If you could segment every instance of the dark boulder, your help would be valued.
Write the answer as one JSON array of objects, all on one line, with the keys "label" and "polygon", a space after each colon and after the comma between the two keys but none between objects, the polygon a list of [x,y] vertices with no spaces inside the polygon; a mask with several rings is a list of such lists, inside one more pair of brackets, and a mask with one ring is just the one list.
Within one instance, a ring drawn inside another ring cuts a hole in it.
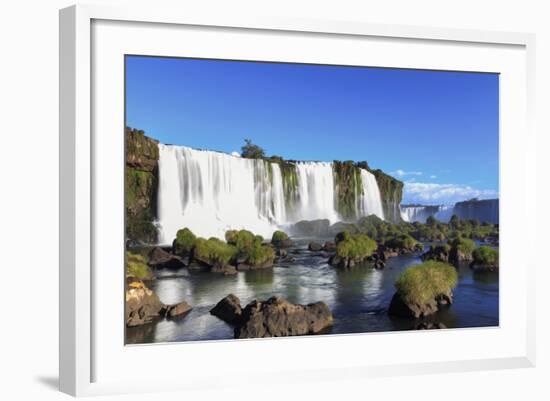
[{"label": "dark boulder", "polygon": [[485,263],[481,263],[474,260],[469,265],[472,270],[477,271],[499,272],[499,264],[497,263],[491,264]]},{"label": "dark boulder", "polygon": [[159,247],[155,247],[150,251],[148,265],[154,268],[180,268],[186,265],[184,260],[180,257],[172,254],[166,251]]},{"label": "dark boulder", "polygon": [[336,245],[335,243],[331,241],[327,241],[323,246],[323,250],[327,252],[335,252],[336,250]]},{"label": "dark boulder", "polygon": [[431,302],[421,305],[419,304],[406,302],[401,296],[399,292],[396,292],[392,298],[389,308],[388,313],[392,315],[410,318],[419,318],[424,316],[428,316],[438,311],[441,306],[452,304],[452,294],[440,294]]},{"label": "dark boulder", "polygon": [[232,294],[230,294],[224,298],[212,309],[210,311],[211,314],[223,320],[228,323],[234,324],[238,324],[241,319],[242,311],[239,298]]},{"label": "dark boulder", "polygon": [[192,308],[187,302],[183,301],[179,303],[172,305],[167,305],[161,310],[161,314],[167,318],[177,318],[182,317],[188,313]]},{"label": "dark boulder", "polygon": [[316,252],[322,251],[323,247],[320,243],[314,242],[310,242],[308,245],[308,250]]},{"label": "dark boulder", "polygon": [[235,330],[235,338],[249,338],[272,337],[304,335],[318,333],[332,325],[333,321],[332,315],[326,304],[322,302],[306,305],[292,304],[282,298],[276,297],[272,297],[263,302],[255,301],[251,302],[243,309],[242,313],[241,322]]},{"label": "dark boulder", "polygon": [[236,267],[229,264],[224,264],[216,263],[210,268],[210,272],[215,273],[223,274],[226,275],[230,275],[238,273]]}]

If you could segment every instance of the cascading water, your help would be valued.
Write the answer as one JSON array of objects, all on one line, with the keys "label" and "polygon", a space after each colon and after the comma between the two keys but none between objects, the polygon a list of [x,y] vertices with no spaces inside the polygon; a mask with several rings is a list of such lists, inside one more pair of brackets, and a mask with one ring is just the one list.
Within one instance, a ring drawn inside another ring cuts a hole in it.
[{"label": "cascading water", "polygon": [[[335,183],[332,162],[296,162],[295,167],[296,186],[291,195],[285,196],[284,178],[279,164],[259,159],[248,159],[224,153],[171,145],[159,144],[158,222],[159,230],[159,243],[170,244],[179,229],[187,227],[199,236],[224,238],[225,232],[230,229],[246,229],[268,238],[281,226],[303,220],[328,219],[332,223],[341,220],[336,208]],[[365,170],[361,170],[363,194],[357,198],[357,217],[373,214],[383,218],[380,193],[375,176]]]},{"label": "cascading water", "polygon": [[363,193],[358,199],[358,208],[356,214],[358,216],[367,216],[373,214],[384,220],[384,216],[380,191],[375,176],[367,170],[360,169],[362,183]]},{"label": "cascading water", "polygon": [[332,223],[339,219],[335,204],[334,179],[332,164],[327,162],[298,162],[296,166],[298,181],[298,193],[297,204],[293,207],[293,221],[304,220],[327,219]]}]

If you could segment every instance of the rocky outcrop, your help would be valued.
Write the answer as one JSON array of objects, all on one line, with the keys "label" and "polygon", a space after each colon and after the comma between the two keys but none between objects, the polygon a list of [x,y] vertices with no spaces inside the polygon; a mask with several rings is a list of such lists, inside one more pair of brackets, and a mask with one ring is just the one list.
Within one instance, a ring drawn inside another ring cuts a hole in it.
[{"label": "rocky outcrop", "polygon": [[128,240],[146,243],[155,243],[157,239],[157,230],[153,223],[156,213],[158,178],[158,161],[159,157],[158,142],[144,135],[143,131],[126,127],[125,132],[126,156],[125,179],[126,236]]},{"label": "rocky outcrop", "polygon": [[264,302],[254,301],[248,304],[242,312],[242,316],[240,326],[235,329],[235,338],[250,338],[273,337],[305,335],[319,333],[332,325],[333,321],[332,315],[327,305],[322,302],[306,305],[292,304],[284,299],[277,297],[273,297]]},{"label": "rocky outcrop", "polygon": [[442,329],[446,329],[447,327],[446,325],[440,322],[421,322],[414,327],[415,330],[423,330]]},{"label": "rocky outcrop", "polygon": [[452,293],[444,294],[440,294],[431,302],[423,304],[411,303],[404,300],[399,292],[396,292],[392,298],[388,312],[391,315],[399,316],[409,318],[418,318],[430,315],[438,311],[440,307],[444,306],[451,305],[453,301],[452,297]]},{"label": "rocky outcrop", "polygon": [[150,251],[149,255],[148,266],[155,268],[180,268],[186,266],[185,260],[178,256],[168,252],[159,247],[155,247]]},{"label": "rocky outcrop", "polygon": [[232,294],[230,294],[224,298],[212,309],[210,311],[211,314],[230,324],[237,324],[241,322],[242,310],[239,298]]},{"label": "rocky outcrop", "polygon": [[303,335],[319,333],[331,326],[333,322],[333,317],[327,305],[323,301],[307,305],[293,304],[282,298],[272,297],[265,301],[253,301],[244,308],[241,307],[239,299],[235,295],[230,294],[219,302],[210,312],[221,319],[235,326],[235,338],[251,338],[274,337]]},{"label": "rocky outcrop", "polygon": [[439,245],[431,246],[429,250],[421,256],[422,260],[432,260],[444,262],[449,262],[450,258],[450,253],[451,249],[449,245],[445,244],[441,244]]},{"label": "rocky outcrop", "polygon": [[168,318],[174,318],[183,316],[193,308],[184,301],[180,303],[172,305],[166,305],[162,303],[156,293],[147,287],[142,281],[130,279],[127,284],[125,296],[125,319],[127,327],[137,326],[147,324],[163,317]]}]

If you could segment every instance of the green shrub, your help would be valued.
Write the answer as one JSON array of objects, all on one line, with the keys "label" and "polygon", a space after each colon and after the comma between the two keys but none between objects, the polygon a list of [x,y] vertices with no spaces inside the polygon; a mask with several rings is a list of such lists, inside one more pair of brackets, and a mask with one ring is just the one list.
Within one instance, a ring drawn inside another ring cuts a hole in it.
[{"label": "green shrub", "polygon": [[236,247],[216,238],[211,238],[207,240],[203,238],[197,238],[195,242],[194,251],[194,257],[210,264],[227,264],[237,256],[238,251]]},{"label": "green shrub", "polygon": [[472,253],[475,248],[475,242],[470,239],[465,238],[461,237],[457,237],[449,242],[451,246],[451,248],[455,251],[461,252],[465,256],[469,257],[473,254]]},{"label": "green shrub", "polygon": [[247,251],[247,263],[251,265],[260,265],[273,260],[275,256],[274,250],[270,246],[260,245],[261,246],[256,246],[252,248]]},{"label": "green shrub", "polygon": [[414,249],[418,242],[414,238],[407,234],[400,234],[389,239],[385,241],[384,245],[391,248],[404,249]]},{"label": "green shrub", "polygon": [[126,277],[134,277],[140,279],[149,279],[153,276],[147,264],[146,258],[142,255],[126,251]]},{"label": "green shrub", "polygon": [[474,261],[474,263],[478,264],[489,265],[498,265],[499,261],[499,250],[486,246],[482,246],[475,249],[472,254]]},{"label": "green shrub", "polygon": [[192,250],[195,244],[197,238],[192,232],[192,231],[187,228],[179,229],[176,235],[176,238],[173,243],[173,249],[174,253],[180,255],[184,255],[189,254]]},{"label": "green shrub", "polygon": [[406,303],[422,305],[431,304],[435,303],[435,298],[441,294],[449,295],[454,287],[456,287],[458,279],[457,273],[454,267],[446,263],[434,261],[427,261],[423,263],[409,268],[402,272],[396,281],[395,286],[402,298]]},{"label": "green shrub", "polygon": [[290,239],[289,238],[289,237],[285,232],[281,231],[275,231],[272,236],[272,243],[276,243]]},{"label": "green shrub", "polygon": [[[359,259],[363,259],[371,255],[377,248],[377,243],[365,234],[360,234],[352,235],[346,232],[338,234],[336,238],[337,245],[336,250],[336,255],[342,258]],[[343,235],[339,238],[337,237]]]}]

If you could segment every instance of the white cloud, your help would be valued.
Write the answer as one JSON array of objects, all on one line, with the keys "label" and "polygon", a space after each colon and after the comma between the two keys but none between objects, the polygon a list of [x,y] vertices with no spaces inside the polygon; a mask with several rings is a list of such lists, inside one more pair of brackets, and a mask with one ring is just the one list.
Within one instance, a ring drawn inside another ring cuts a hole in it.
[{"label": "white cloud", "polygon": [[467,185],[453,184],[419,183],[421,182],[405,182],[403,203],[438,204],[453,204],[457,202],[473,198],[491,198],[498,197],[498,192],[493,190],[480,190]]},{"label": "white cloud", "polygon": [[431,179],[435,179],[438,177],[435,175],[431,175],[430,177]]},{"label": "white cloud", "polygon": [[405,171],[401,169],[399,169],[389,174],[395,175],[399,177],[410,176],[420,176],[424,173],[416,171]]}]

